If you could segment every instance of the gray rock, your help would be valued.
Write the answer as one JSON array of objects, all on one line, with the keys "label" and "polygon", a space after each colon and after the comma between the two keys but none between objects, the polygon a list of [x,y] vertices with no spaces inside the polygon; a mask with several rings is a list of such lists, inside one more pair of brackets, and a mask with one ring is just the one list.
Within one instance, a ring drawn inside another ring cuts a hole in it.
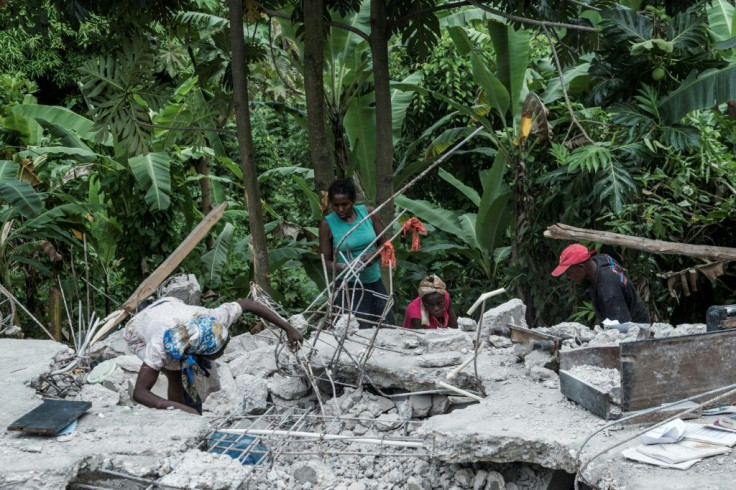
[{"label": "gray rock", "polygon": [[243,406],[243,412],[247,414],[260,414],[265,412],[268,407],[268,396],[269,392],[267,386],[267,382],[262,378],[247,374],[243,374],[235,379],[238,396]]},{"label": "gray rock", "polygon": [[292,326],[298,331],[303,334],[308,330],[309,324],[303,314],[298,314],[292,316],[288,318],[288,323]]},{"label": "gray rock", "polygon": [[487,480],[488,472],[484,470],[479,470],[474,477],[472,482],[473,490],[480,490],[484,488]]},{"label": "gray rock", "polygon": [[460,317],[457,319],[458,327],[461,331],[477,331],[477,323],[474,319],[466,317]]},{"label": "gray rock", "polygon": [[277,373],[269,381],[267,385],[269,391],[281,398],[287,400],[295,400],[301,398],[307,394],[311,388],[307,381],[300,377],[290,376],[287,377]]},{"label": "gray rock", "polygon": [[474,475],[471,469],[463,468],[456,472],[455,473],[454,478],[457,483],[458,484],[463,487],[468,487],[474,479]]},{"label": "gray rock", "polygon": [[199,306],[201,299],[201,288],[194,274],[180,274],[171,277],[168,281],[158,288],[157,295],[159,298],[164,297],[174,297],[179,299],[188,305]]},{"label": "gray rock", "polygon": [[485,490],[505,490],[506,486],[503,476],[499,473],[495,471],[490,471],[487,476],[487,482]]},{"label": "gray rock", "polygon": [[85,384],[76,398],[78,400],[92,402],[96,408],[108,407],[116,405],[120,402],[120,393],[109,389],[99,384]]},{"label": "gray rock", "polygon": [[511,339],[501,336],[494,335],[490,335],[489,339],[489,343],[494,347],[499,348],[507,348],[513,345]]},{"label": "gray rock", "polygon": [[335,474],[331,467],[320,461],[311,460],[309,461],[295,463],[291,468],[291,473],[296,481],[302,483],[309,483],[313,485],[319,485],[321,489],[326,487],[335,480]]},{"label": "gray rock", "polygon": [[428,416],[430,411],[432,408],[432,395],[426,394],[410,395],[408,401],[408,402],[412,409],[412,418],[423,418]]},{"label": "gray rock", "polygon": [[558,375],[553,371],[549,369],[538,366],[533,366],[530,370],[530,375],[533,379],[542,381],[549,380],[557,379]]},{"label": "gray rock", "polygon": [[406,490],[425,490],[427,487],[423,479],[417,476],[413,476],[408,478],[406,482]]},{"label": "gray rock", "polygon": [[400,418],[398,414],[394,413],[395,414],[382,414],[378,416],[375,420],[375,426],[377,430],[384,432],[394,430],[401,426],[404,420]]},{"label": "gray rock", "polygon": [[236,379],[244,374],[248,374],[262,378],[266,378],[277,371],[277,367],[273,347],[269,346],[264,346],[249,352],[236,358],[229,363],[232,374]]},{"label": "gray rock", "polygon": [[482,330],[481,335],[486,338],[489,335],[492,328],[498,326],[507,326],[508,323],[523,327],[527,326],[525,318],[526,307],[520,299],[515,298],[503,304],[489,310],[484,313],[481,325]]},{"label": "gray rock", "polygon": [[461,357],[458,353],[452,352],[439,352],[441,353],[428,354],[422,355],[418,360],[419,366],[429,368],[459,365],[462,361]]},{"label": "gray rock", "polygon": [[429,415],[431,416],[443,414],[447,413],[450,407],[449,397],[445,395],[433,394],[432,397],[432,406]]}]

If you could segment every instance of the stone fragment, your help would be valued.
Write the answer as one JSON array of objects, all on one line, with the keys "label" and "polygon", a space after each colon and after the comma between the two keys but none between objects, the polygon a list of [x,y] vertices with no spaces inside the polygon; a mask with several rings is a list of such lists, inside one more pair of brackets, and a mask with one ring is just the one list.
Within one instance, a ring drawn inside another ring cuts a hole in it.
[{"label": "stone fragment", "polygon": [[472,470],[465,468],[455,472],[454,478],[458,485],[464,488],[469,486],[473,480],[474,476]]},{"label": "stone fragment", "polygon": [[239,375],[235,380],[238,395],[243,407],[244,414],[260,414],[265,412],[268,407],[268,395],[269,393],[266,380],[260,377],[247,374]]},{"label": "stone fragment", "polygon": [[233,375],[236,379],[243,374],[248,374],[262,378],[266,378],[277,371],[275,356],[273,347],[269,346],[265,346],[251,351],[232,360],[229,364]]},{"label": "stone fragment", "polygon": [[422,418],[427,417],[432,407],[432,395],[426,394],[417,394],[409,396],[408,402],[412,408],[412,418]]},{"label": "stone fragment", "polygon": [[487,477],[487,481],[486,485],[485,490],[504,490],[507,488],[503,476],[499,473],[495,471],[489,471]]},{"label": "stone fragment", "polygon": [[384,432],[394,430],[401,426],[404,421],[396,413],[390,414],[385,414],[385,413],[378,416],[375,420],[375,426],[377,430]]},{"label": "stone fragment", "polygon": [[499,348],[505,348],[513,346],[511,339],[502,336],[494,335],[490,335],[489,339],[489,343],[494,347]]},{"label": "stone fragment", "polygon": [[520,299],[516,298],[489,310],[484,313],[481,325],[481,336],[486,337],[490,334],[490,330],[494,327],[499,326],[505,327],[509,323],[522,327],[527,327],[525,317],[526,307]]},{"label": "stone fragment", "polygon": [[474,477],[472,482],[473,490],[479,490],[484,489],[487,480],[488,472],[484,470],[479,470]]},{"label": "stone fragment", "polygon": [[199,306],[201,298],[201,288],[194,274],[179,274],[172,277],[159,288],[158,297],[174,297],[179,299],[188,305]]},{"label": "stone fragment", "polygon": [[447,413],[449,409],[450,405],[449,397],[445,395],[433,394],[432,397],[432,406],[429,413],[430,416],[439,415]]},{"label": "stone fragment", "polygon": [[541,381],[550,380],[556,379],[558,376],[555,372],[549,369],[538,366],[533,366],[530,370],[530,375],[533,379]]},{"label": "stone fragment", "polygon": [[[358,331],[359,329],[359,323],[354,315],[342,315],[335,322],[332,331],[337,338],[341,338],[345,333],[346,328],[349,335]],[[348,325],[348,317],[350,321]]]},{"label": "stone fragment", "polygon": [[547,351],[536,350],[532,350],[524,356],[524,363],[526,368],[530,369],[533,367],[542,367],[548,369],[553,366],[555,361],[555,357]]},{"label": "stone fragment", "polygon": [[269,392],[270,392],[285,400],[296,400],[306,395],[311,389],[309,384],[302,377],[290,376],[284,376],[277,373],[269,380],[267,385]]},{"label": "stone fragment", "polygon": [[418,361],[419,366],[430,368],[452,366],[461,364],[462,360],[461,356],[457,353],[451,352],[442,352],[438,353],[421,355]]},{"label": "stone fragment", "polygon": [[425,490],[427,487],[424,482],[422,478],[415,476],[411,476],[413,477],[408,478],[406,482],[406,490]]},{"label": "stone fragment", "polygon": [[466,317],[457,317],[458,328],[463,331],[473,331],[477,330],[477,323],[474,319]]},{"label": "stone fragment", "polygon": [[97,408],[108,407],[116,405],[120,402],[120,393],[117,391],[111,390],[97,383],[95,384],[85,384],[76,398],[78,400],[92,402],[93,406]]},{"label": "stone fragment", "polygon": [[331,467],[320,461],[314,460],[308,460],[310,461],[298,462],[291,466],[291,473],[296,481],[302,483],[309,483],[313,485],[319,485],[319,488],[327,488],[335,479],[335,474]]}]

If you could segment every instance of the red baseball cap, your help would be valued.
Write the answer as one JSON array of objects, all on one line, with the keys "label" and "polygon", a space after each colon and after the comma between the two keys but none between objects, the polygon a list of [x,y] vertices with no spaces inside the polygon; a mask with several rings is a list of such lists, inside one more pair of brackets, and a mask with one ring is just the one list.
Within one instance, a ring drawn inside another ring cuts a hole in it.
[{"label": "red baseball cap", "polygon": [[574,244],[565,248],[560,255],[559,265],[551,272],[552,276],[557,277],[563,274],[570,266],[582,263],[588,260],[591,256],[595,254],[595,250],[590,251],[584,246],[580,244]]}]

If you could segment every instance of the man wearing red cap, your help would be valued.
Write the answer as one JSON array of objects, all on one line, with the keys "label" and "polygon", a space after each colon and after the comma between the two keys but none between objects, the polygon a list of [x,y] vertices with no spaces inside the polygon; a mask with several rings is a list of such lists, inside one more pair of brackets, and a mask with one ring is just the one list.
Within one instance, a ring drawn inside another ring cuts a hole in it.
[{"label": "man wearing red cap", "polygon": [[648,310],[636,291],[633,285],[625,275],[620,264],[607,254],[599,254],[594,250],[589,250],[581,244],[573,244],[564,249],[561,254],[559,264],[553,271],[552,275],[557,277],[565,273],[566,277],[577,284],[587,283],[589,292],[599,325],[605,319],[616,320],[620,323],[630,322],[637,323],[651,323]]}]

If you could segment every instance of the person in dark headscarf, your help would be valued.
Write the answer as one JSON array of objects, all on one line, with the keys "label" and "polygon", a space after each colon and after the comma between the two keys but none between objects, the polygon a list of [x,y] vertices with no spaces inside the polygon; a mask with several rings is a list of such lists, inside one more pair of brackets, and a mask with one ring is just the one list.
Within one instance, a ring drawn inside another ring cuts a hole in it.
[{"label": "person in dark headscarf", "polygon": [[[194,383],[197,372],[208,377],[212,362],[222,355],[230,339],[228,328],[243,312],[250,312],[278,326],[286,332],[290,349],[296,351],[303,340],[302,335],[275,312],[260,303],[247,299],[241,299],[221,305],[213,309],[188,305],[174,297],[165,297],[158,300],[134,316],[125,327],[123,335],[135,353],[143,362],[138,374],[133,394],[133,400],[148,407],[160,409],[175,408],[197,414],[202,413],[202,403]],[[168,382],[168,399],[160,397],[151,391],[161,372],[166,375]]]},{"label": "person in dark headscarf", "polygon": [[419,296],[408,305],[403,322],[404,328],[423,329],[452,328],[457,328],[457,317],[451,306],[450,296],[446,289],[445,283],[436,275],[430,275],[421,281],[418,290]]}]

